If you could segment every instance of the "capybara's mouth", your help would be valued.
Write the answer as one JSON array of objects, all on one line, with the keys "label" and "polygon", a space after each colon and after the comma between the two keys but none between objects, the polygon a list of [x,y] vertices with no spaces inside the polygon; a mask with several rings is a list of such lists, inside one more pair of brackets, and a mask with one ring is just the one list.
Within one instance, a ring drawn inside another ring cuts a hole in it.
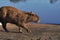
[{"label": "capybara's mouth", "polygon": [[40,20],[38,20],[37,23],[40,23]]}]

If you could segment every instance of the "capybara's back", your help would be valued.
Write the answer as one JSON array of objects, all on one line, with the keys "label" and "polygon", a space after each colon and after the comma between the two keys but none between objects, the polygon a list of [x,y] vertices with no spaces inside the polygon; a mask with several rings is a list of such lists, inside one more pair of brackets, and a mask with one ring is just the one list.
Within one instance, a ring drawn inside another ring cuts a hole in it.
[{"label": "capybara's back", "polygon": [[10,6],[5,6],[1,7],[1,11],[0,15],[1,13],[0,18],[2,18],[3,21],[12,22],[13,23],[18,21],[18,19],[22,21],[22,17],[23,18],[27,16],[25,13],[27,12],[22,11]]}]

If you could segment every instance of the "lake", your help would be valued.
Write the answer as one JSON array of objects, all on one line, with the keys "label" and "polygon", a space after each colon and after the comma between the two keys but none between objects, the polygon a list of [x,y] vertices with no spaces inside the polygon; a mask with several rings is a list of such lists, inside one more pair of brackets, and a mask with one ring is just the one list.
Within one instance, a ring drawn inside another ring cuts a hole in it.
[{"label": "lake", "polygon": [[31,0],[19,1],[15,3],[10,1],[11,0],[0,0],[0,7],[5,6],[12,6],[24,11],[30,12],[31,11],[35,12],[40,18],[41,22],[39,22],[44,24],[47,23],[57,24],[60,24],[60,10],[59,12],[60,8],[60,0]]}]

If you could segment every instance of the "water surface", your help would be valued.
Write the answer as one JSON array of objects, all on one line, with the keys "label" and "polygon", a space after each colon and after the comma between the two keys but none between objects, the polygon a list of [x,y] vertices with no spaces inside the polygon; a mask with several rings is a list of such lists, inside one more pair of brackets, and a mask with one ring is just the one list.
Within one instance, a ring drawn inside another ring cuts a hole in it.
[{"label": "water surface", "polygon": [[52,0],[26,0],[25,2],[21,1],[20,1],[16,3],[10,2],[10,0],[0,0],[0,7],[5,6],[12,6],[17,8],[21,10],[27,11],[31,12],[30,11],[36,12],[35,13],[40,17],[41,21],[40,23],[49,23],[60,24],[60,0],[56,0],[50,1]]}]

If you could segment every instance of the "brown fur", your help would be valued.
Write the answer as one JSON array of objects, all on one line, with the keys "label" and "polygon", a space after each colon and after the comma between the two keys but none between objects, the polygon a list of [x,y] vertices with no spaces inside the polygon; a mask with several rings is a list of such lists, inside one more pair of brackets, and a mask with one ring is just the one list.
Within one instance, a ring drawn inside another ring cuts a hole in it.
[{"label": "brown fur", "polygon": [[27,29],[25,24],[29,22],[38,22],[39,21],[39,17],[35,14],[34,14],[31,12],[27,12],[20,10],[19,10],[16,8],[9,6],[4,6],[0,8],[0,21],[2,24],[3,28],[7,33],[8,31],[6,28],[6,24],[8,23],[12,23],[17,25],[18,27],[19,25],[19,31],[21,26],[23,28],[27,31],[30,32],[30,31],[28,28]]}]

